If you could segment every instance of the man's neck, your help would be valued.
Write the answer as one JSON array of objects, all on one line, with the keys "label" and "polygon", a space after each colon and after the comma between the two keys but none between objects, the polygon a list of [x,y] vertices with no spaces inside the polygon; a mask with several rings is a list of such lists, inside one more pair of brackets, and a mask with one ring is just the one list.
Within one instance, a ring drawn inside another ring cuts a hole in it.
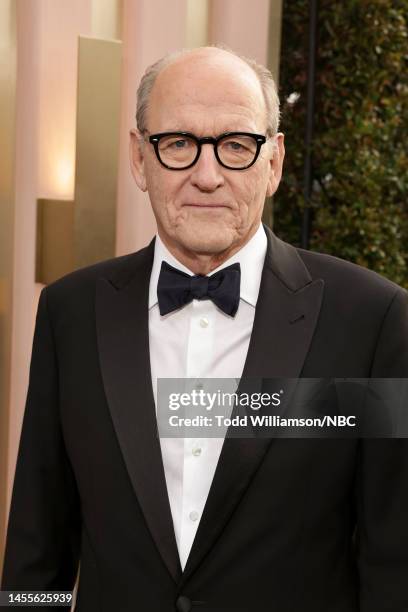
[{"label": "man's neck", "polygon": [[259,226],[252,229],[242,242],[232,246],[219,253],[197,253],[184,248],[180,245],[173,244],[164,236],[158,231],[160,238],[167,249],[177,260],[192,272],[197,275],[207,275],[220,266],[246,245],[256,233]]}]

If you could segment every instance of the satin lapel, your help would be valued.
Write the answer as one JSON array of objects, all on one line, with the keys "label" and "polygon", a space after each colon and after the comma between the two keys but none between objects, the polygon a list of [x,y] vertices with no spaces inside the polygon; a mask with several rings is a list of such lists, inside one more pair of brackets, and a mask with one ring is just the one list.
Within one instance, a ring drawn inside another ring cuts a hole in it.
[{"label": "satin lapel", "polygon": [[150,368],[148,326],[148,290],[154,250],[153,243],[144,250],[128,257],[111,277],[98,279],[96,294],[96,320],[99,356],[105,391],[115,430],[130,478],[149,529],[164,562],[176,582],[182,575],[172,521],[157,429]]},{"label": "satin lapel", "polygon": [[[242,378],[299,378],[311,342],[318,317],[323,293],[323,281],[319,279],[313,281],[296,250],[279,239],[266,227],[268,245],[251,338]],[[223,447],[200,524],[182,578],[182,584],[189,578],[217,540],[251,481],[271,443],[272,439],[240,439],[226,438]]]}]

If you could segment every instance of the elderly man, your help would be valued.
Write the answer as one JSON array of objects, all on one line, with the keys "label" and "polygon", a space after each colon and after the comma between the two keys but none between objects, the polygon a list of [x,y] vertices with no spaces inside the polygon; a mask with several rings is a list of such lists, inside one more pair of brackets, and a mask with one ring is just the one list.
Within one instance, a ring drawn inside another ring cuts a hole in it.
[{"label": "elderly man", "polygon": [[298,250],[280,240],[260,222],[265,196],[274,194],[280,181],[284,154],[283,135],[278,132],[278,102],[272,78],[265,68],[219,48],[203,48],[163,58],[145,73],[138,92],[137,129],[131,133],[132,170],[138,186],[149,194],[159,233],[146,249],[74,272],[41,291],[27,400],[11,507],[2,589],[71,590],[80,564],[77,612],[223,611],[227,610],[295,612],[404,612],[408,605],[408,447],[405,440],[223,438],[158,439],[155,406],[157,380],[163,378],[407,377],[408,369],[407,293],[382,277],[336,258]]}]

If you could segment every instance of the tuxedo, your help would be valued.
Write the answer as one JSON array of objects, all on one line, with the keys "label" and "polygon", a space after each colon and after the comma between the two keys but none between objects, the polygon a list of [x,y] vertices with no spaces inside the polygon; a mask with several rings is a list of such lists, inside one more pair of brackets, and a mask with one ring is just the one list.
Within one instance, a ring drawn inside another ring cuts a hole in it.
[{"label": "tuxedo", "polygon": [[[2,583],[2,590],[72,590],[80,563],[76,611],[211,612],[230,610],[281,612],[402,612],[408,609],[408,443],[402,439],[225,439],[204,511],[183,573],[180,567],[169,504],[157,430],[149,360],[148,295],[154,243],[140,251],[78,270],[44,288],[39,301],[31,364],[29,386],[13,490]],[[378,275],[340,259],[297,249],[283,242],[267,229],[268,243],[253,328],[243,374],[247,378],[346,377],[405,378],[408,374],[408,293]]]}]

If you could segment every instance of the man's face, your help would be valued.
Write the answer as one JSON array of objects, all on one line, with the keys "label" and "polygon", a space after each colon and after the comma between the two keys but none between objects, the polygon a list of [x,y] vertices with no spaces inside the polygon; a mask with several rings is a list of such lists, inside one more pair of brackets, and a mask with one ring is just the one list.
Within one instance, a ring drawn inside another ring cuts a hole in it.
[{"label": "man's face", "polygon": [[147,119],[148,132],[141,146],[139,133],[132,132],[133,173],[140,188],[148,191],[158,226],[159,235],[168,248],[191,255],[219,255],[237,250],[255,233],[261,219],[265,196],[275,192],[279,183],[284,152],[282,135],[277,136],[275,149],[270,141],[263,145],[259,156],[254,165],[245,170],[233,170],[222,167],[215,158],[213,145],[205,144],[195,165],[185,170],[173,171],[162,166],[156,157],[153,147],[148,141],[148,135],[176,130],[190,132],[198,137],[209,136],[215,137],[225,132],[240,131],[266,135],[266,113],[261,87],[255,74],[244,62],[224,51],[207,49],[184,56],[163,70],[159,75],[151,93]]}]

